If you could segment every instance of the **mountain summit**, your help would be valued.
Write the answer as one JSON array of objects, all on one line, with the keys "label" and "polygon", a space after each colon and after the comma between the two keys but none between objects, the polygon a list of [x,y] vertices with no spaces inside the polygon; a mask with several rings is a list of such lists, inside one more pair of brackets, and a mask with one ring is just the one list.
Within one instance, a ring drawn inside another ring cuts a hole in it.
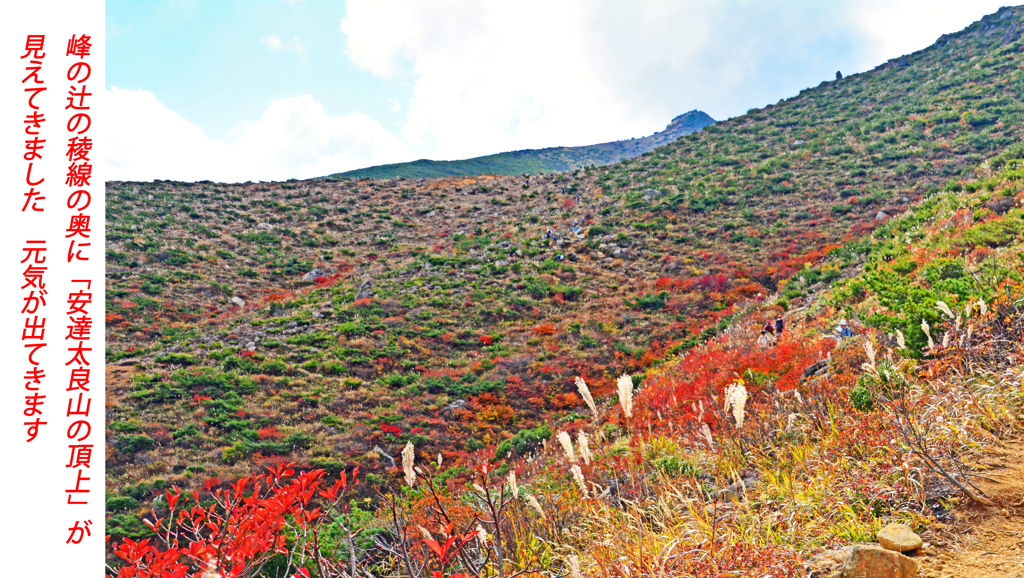
[{"label": "mountain summit", "polygon": [[714,119],[702,111],[694,110],[673,118],[664,130],[645,137],[574,147],[557,147],[507,152],[455,161],[436,161],[424,159],[411,162],[376,166],[330,175],[336,177],[367,178],[427,178],[489,174],[513,175],[546,173],[572,170],[586,166],[602,166],[637,157],[715,123]]}]

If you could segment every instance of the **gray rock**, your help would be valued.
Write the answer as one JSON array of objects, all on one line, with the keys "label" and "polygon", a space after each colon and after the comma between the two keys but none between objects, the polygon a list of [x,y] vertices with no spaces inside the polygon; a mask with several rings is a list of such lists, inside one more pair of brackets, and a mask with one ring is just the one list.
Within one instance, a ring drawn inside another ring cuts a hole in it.
[{"label": "gray rock", "polygon": [[612,254],[613,258],[623,258],[628,254],[629,250],[628,249],[620,248],[616,248]]},{"label": "gray rock", "polygon": [[373,281],[369,280],[364,280],[359,286],[355,298],[356,300],[373,297],[373,293],[371,289]]},{"label": "gray rock", "polygon": [[1009,211],[1014,205],[1014,201],[1012,198],[1002,197],[989,200],[984,206],[996,214],[1001,215]]},{"label": "gray rock", "polygon": [[715,495],[719,497],[739,496],[756,488],[758,484],[758,480],[752,477],[743,477],[740,482],[734,483],[719,490]]},{"label": "gray rock", "polygon": [[378,445],[375,445],[372,450],[373,451],[380,455],[389,462],[392,468],[396,467],[396,461],[394,457],[389,454],[382,448]]},{"label": "gray rock", "polygon": [[466,407],[467,403],[465,400],[456,400],[443,408],[442,412],[446,413],[452,411],[456,409],[460,409]]},{"label": "gray rock", "polygon": [[664,195],[661,191],[654,189],[648,189],[644,191],[644,199],[649,202],[655,199],[659,198]]},{"label": "gray rock", "polygon": [[900,523],[890,523],[879,531],[876,537],[880,545],[886,549],[898,552],[905,552],[920,549],[923,545],[923,541],[908,525]]},{"label": "gray rock", "polygon": [[325,272],[319,269],[313,269],[302,277],[301,281],[315,281],[316,278],[321,277],[326,277],[327,275]]},{"label": "gray rock", "polygon": [[246,303],[244,300],[236,296],[235,296],[231,298],[230,302],[234,305],[238,306],[239,307],[244,307]]},{"label": "gray rock", "polygon": [[259,231],[269,231],[273,230],[273,226],[271,224],[267,223],[258,223],[255,228]]},{"label": "gray rock", "polygon": [[874,219],[876,223],[881,223],[888,219],[889,215],[883,211],[879,211],[876,215]]}]

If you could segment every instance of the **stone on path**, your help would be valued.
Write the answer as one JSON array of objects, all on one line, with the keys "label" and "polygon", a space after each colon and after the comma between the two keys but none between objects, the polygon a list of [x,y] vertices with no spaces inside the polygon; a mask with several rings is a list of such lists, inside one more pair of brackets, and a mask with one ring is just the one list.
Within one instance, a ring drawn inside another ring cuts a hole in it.
[{"label": "stone on path", "polygon": [[880,545],[886,549],[898,552],[906,552],[919,549],[923,546],[923,541],[908,525],[899,523],[890,523],[878,532],[877,539]]}]

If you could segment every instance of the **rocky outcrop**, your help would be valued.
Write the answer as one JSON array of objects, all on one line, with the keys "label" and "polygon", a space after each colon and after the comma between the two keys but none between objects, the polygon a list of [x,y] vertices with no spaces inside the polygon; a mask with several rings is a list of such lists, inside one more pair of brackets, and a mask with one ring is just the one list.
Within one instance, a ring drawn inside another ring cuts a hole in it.
[{"label": "rocky outcrop", "polygon": [[913,560],[899,553],[876,546],[855,546],[849,558],[836,575],[839,578],[915,578],[918,574],[918,564]]}]

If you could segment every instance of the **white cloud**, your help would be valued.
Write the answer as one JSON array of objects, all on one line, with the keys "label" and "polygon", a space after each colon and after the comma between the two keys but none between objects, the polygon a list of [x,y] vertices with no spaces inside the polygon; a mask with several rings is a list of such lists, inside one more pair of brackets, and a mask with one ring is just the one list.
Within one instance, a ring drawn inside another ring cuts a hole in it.
[{"label": "white cloud", "polygon": [[721,120],[769,104],[833,77],[837,68],[847,74],[867,70],[892,58],[927,46],[944,32],[955,32],[985,14],[995,11],[1003,0],[841,0],[836,2],[737,0],[653,0],[627,3],[614,0],[452,0],[431,3],[414,0],[348,0],[340,28],[345,38],[345,52],[354,64],[372,74],[412,88],[400,134],[412,147],[434,158],[450,159],[524,148],[593,143],[648,134],[662,129],[673,116],[697,107]]},{"label": "white cloud", "polygon": [[283,44],[279,37],[272,35],[266,35],[261,39],[261,43],[269,49],[275,52],[280,50],[283,46]]},{"label": "white cloud", "polygon": [[290,6],[300,6],[304,5],[305,1],[306,0],[284,0],[284,2],[288,4]]},{"label": "white cloud", "polygon": [[849,8],[849,17],[859,25],[869,38],[870,53],[877,60],[883,61],[914,52],[929,46],[942,34],[957,32],[973,22],[1007,4],[1004,0],[972,0],[968,2],[957,0],[870,0],[854,3]]},{"label": "white cloud", "polygon": [[347,39],[346,52],[355,64],[378,76],[410,75],[415,80],[402,134],[414,147],[435,151],[440,158],[456,158],[504,150],[568,144],[584,144],[650,132],[664,126],[670,118],[632,108],[619,90],[610,89],[600,61],[591,55],[595,43],[586,25],[592,10],[587,0],[503,2],[457,0],[436,5],[408,0],[349,0],[341,28]]},{"label": "white cloud", "polygon": [[152,92],[141,90],[124,90],[112,87],[106,96],[107,106],[119,112],[108,120],[106,171],[109,180],[139,180],[166,179],[190,181],[207,180],[234,182],[253,180],[284,180],[290,178],[309,178],[366,166],[407,160],[409,149],[375,121],[360,113],[332,117],[309,95],[273,100],[259,119],[238,125],[232,130],[233,142],[227,143],[210,139],[196,126],[165,107]]},{"label": "white cloud", "polygon": [[282,50],[290,50],[296,52],[303,62],[309,61],[305,53],[305,48],[298,37],[295,37],[289,42],[282,41],[277,35],[265,35],[259,42],[273,52],[278,52]]}]

